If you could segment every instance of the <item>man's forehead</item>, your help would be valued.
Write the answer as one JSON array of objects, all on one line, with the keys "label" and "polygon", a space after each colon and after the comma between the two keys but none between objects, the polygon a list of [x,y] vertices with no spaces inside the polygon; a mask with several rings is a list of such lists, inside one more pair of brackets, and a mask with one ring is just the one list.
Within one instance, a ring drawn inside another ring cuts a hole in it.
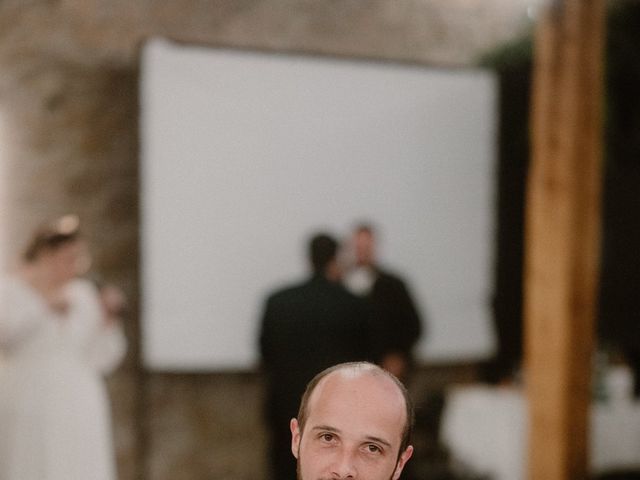
[{"label": "man's forehead", "polygon": [[352,385],[360,385],[365,384],[372,385],[378,385],[379,387],[386,388],[394,387],[393,389],[399,390],[397,386],[391,378],[384,371],[377,367],[371,365],[354,363],[346,365],[331,372],[321,379],[316,388],[317,390],[323,385],[328,384],[348,388]]},{"label": "man's forehead", "polygon": [[361,419],[373,425],[373,423],[395,425],[401,431],[406,419],[406,409],[403,395],[397,385],[385,375],[376,372],[345,369],[333,372],[321,380],[314,390],[309,400],[309,420],[326,421],[336,416],[342,421],[355,421]]}]

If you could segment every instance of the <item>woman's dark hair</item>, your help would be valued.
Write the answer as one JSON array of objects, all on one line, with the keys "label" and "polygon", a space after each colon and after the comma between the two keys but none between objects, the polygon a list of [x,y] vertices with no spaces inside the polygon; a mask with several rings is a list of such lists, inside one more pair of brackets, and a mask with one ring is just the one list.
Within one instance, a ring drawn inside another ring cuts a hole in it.
[{"label": "woman's dark hair", "polygon": [[36,229],[31,239],[23,253],[23,259],[28,262],[32,262],[37,259],[43,251],[52,250],[59,248],[65,244],[75,241],[80,237],[80,224],[78,215],[68,214],[50,223],[44,225]]}]

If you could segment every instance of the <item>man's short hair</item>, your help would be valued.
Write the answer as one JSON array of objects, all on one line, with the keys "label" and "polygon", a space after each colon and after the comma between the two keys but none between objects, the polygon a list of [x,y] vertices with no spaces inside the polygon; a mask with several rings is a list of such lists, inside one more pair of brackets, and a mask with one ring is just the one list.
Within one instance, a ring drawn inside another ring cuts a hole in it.
[{"label": "man's short hair", "polygon": [[310,241],[309,246],[309,255],[314,272],[318,273],[323,272],[329,263],[336,258],[338,247],[338,242],[331,236],[325,233],[321,233],[313,236]]},{"label": "man's short hair", "polygon": [[409,446],[414,425],[415,417],[413,403],[405,386],[391,373],[372,363],[371,362],[350,362],[338,364],[328,368],[317,374],[308,384],[302,398],[297,417],[300,432],[302,432],[308,417],[308,405],[311,395],[320,382],[326,377],[336,371],[352,369],[351,370],[366,372],[375,376],[384,376],[392,380],[394,384],[398,387],[403,396],[406,410],[406,419],[401,438],[401,443],[398,455],[405,451],[408,446]]}]

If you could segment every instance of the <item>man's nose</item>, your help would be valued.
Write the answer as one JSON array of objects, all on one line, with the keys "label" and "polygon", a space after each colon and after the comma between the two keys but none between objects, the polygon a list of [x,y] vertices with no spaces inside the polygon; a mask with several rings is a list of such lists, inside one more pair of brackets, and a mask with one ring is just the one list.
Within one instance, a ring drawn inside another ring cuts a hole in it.
[{"label": "man's nose", "polygon": [[336,455],[334,463],[332,466],[332,479],[338,480],[347,479],[357,479],[356,454],[347,449],[343,449],[338,453]]}]

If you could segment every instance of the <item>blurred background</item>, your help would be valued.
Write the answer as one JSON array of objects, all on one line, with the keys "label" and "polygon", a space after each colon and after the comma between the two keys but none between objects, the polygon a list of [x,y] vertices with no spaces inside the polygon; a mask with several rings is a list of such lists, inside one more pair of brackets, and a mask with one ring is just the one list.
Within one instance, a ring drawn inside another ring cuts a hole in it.
[{"label": "blurred background", "polygon": [[[496,72],[498,82],[498,113],[494,189],[493,285],[487,299],[496,340],[496,352],[476,361],[465,359],[420,364],[409,388],[418,404],[418,444],[422,457],[414,460],[433,476],[415,474],[417,478],[443,478],[451,460],[446,445],[441,445],[438,428],[449,385],[517,382],[522,351],[522,269],[524,192],[528,161],[528,124],[532,53],[531,30],[542,2],[530,0],[347,0],[343,1],[241,0],[232,1],[180,0],[7,0],[0,2],[0,210],[2,262],[8,269],[36,224],[68,212],[78,213],[94,253],[94,271],[123,289],[130,300],[125,326],[130,348],[125,364],[109,379],[120,479],[202,479],[257,480],[265,478],[267,437],[261,413],[264,385],[259,370],[231,372],[164,372],[147,370],[142,363],[141,292],[141,251],[140,84],[142,47],[149,38],[158,37],[192,45],[309,54],[400,62],[449,69],[482,67]],[[607,362],[633,365],[640,343],[637,301],[640,296],[640,257],[635,250],[640,241],[640,197],[636,191],[640,176],[640,97],[636,92],[640,79],[640,59],[636,49],[640,27],[640,9],[637,1],[610,1],[607,52],[606,145],[602,265],[598,327],[601,352]]]}]

